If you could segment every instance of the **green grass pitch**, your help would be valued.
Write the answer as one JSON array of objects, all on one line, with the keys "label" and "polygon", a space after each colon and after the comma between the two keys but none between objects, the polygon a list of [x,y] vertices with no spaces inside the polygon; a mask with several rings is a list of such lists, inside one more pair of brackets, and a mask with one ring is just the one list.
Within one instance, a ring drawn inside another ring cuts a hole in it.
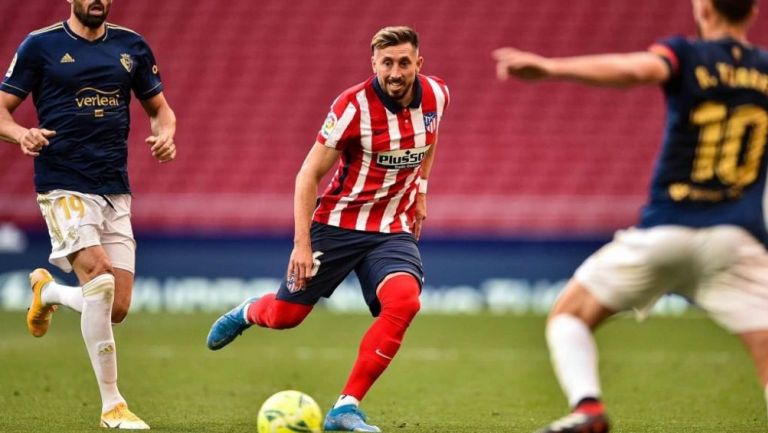
[{"label": "green grass pitch", "polygon": [[[185,315],[134,314],[116,328],[121,389],[132,409],[150,424],[155,432],[255,432],[257,410],[264,399],[280,389],[299,389],[313,396],[326,411],[342,387],[370,318],[362,315],[334,315],[318,309],[297,330],[275,331],[252,328],[230,346],[215,353],[205,349],[205,337],[215,315],[201,313]],[[422,315],[417,317],[397,358],[366,398],[363,407],[384,432],[524,432],[529,433],[567,410],[550,368],[543,335],[544,317]],[[748,355],[739,342],[696,312],[680,318],[652,318],[642,325],[629,318],[616,319],[597,332],[604,391],[615,432],[744,433],[768,431],[765,401]],[[78,314],[59,311],[46,338],[36,339],[27,334],[22,313],[0,312],[0,432],[98,432],[99,396],[80,335]]]}]

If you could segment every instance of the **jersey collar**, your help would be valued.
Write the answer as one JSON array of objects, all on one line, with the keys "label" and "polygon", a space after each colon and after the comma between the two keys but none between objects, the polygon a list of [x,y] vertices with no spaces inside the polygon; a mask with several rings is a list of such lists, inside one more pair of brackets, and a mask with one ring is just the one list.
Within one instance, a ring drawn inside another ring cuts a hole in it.
[{"label": "jersey collar", "polygon": [[66,20],[62,22],[64,29],[67,34],[74,39],[87,43],[91,44],[95,44],[103,41],[107,39],[109,28],[109,26],[105,26],[105,30],[104,34],[100,37],[92,41],[84,38],[76,34],[69,26]]},{"label": "jersey collar", "polygon": [[[373,83],[373,87],[377,95],[387,109],[393,113],[398,113],[404,108],[397,102],[388,96],[381,87],[375,74],[372,78]],[[407,108],[417,108],[421,105],[422,99],[422,88],[418,74],[414,82],[414,97],[413,99]]]}]

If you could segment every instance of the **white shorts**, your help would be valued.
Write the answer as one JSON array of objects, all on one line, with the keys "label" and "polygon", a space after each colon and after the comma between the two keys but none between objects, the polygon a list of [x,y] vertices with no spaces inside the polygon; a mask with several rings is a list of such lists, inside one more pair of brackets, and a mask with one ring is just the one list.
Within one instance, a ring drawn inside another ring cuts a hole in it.
[{"label": "white shorts", "polygon": [[48,228],[52,246],[49,262],[66,272],[73,271],[67,256],[85,248],[99,245],[103,247],[113,266],[134,273],[136,244],[133,235],[130,219],[131,196],[127,194],[101,196],[64,190],[54,190],[47,193],[37,195],[37,201]]},{"label": "white shorts", "polygon": [[696,229],[679,226],[660,226],[647,229],[633,228],[617,232],[613,240],[590,257],[576,270],[575,279],[599,300],[600,304],[617,311],[634,309],[642,314],[648,311],[660,297],[667,293],[675,293],[684,296],[709,313],[714,320],[731,332],[738,333],[768,329],[768,253],[763,245],[745,230],[734,226],[718,226],[701,229]]}]

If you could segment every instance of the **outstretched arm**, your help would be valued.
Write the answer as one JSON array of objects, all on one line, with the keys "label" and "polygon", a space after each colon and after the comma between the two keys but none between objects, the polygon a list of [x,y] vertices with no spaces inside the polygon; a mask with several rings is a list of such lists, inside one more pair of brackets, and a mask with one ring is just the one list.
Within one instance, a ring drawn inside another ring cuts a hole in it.
[{"label": "outstretched arm", "polygon": [[41,149],[49,144],[48,138],[55,136],[55,131],[45,129],[31,128],[26,128],[18,124],[13,117],[12,114],[24,100],[15,95],[0,90],[0,139],[20,145],[22,152],[26,155],[34,157],[38,156]]},{"label": "outstretched arm", "polygon": [[160,162],[163,163],[172,161],[176,156],[176,148],[174,140],[176,129],[176,118],[174,113],[167,102],[162,92],[146,100],[141,101],[142,106],[149,117],[152,134],[144,140],[151,146],[152,155]]},{"label": "outstretched arm", "polygon": [[316,202],[319,183],[337,161],[341,152],[335,149],[330,148],[316,141],[308,154],[296,178],[294,201],[294,212],[295,228],[294,247],[291,254],[287,272],[287,276],[291,290],[301,290],[306,286],[306,282],[312,277],[313,260],[310,233],[311,222]]},{"label": "outstretched arm", "polygon": [[621,54],[604,54],[557,58],[548,58],[533,53],[521,51],[510,47],[494,50],[493,55],[497,62],[497,77],[504,82],[510,75],[526,80],[549,79],[563,79],[576,81],[596,86],[615,87],[628,87],[647,84],[656,84],[668,81],[670,74],[669,66],[660,55],[650,52],[640,52]]}]

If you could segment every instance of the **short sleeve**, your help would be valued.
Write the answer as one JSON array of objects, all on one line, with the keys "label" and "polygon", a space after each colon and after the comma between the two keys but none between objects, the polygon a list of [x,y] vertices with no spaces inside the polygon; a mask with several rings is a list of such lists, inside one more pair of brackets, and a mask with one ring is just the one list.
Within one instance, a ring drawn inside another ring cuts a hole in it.
[{"label": "short sleeve", "polygon": [[334,102],[317,136],[317,141],[327,147],[339,150],[343,150],[347,148],[349,144],[359,140],[360,135],[359,126],[359,122],[354,121],[358,116],[358,109],[348,94],[341,94]]},{"label": "short sleeve", "polygon": [[149,46],[142,37],[137,44],[136,59],[135,59],[137,68],[132,81],[132,88],[137,97],[141,100],[146,100],[162,92],[163,88],[159,70],[153,53]]},{"label": "short sleeve", "polygon": [[434,76],[429,76],[430,79],[434,81],[437,85],[437,87],[433,88],[438,104],[439,104],[438,109],[439,116],[442,118],[443,114],[450,104],[450,93],[448,88],[444,80],[438,77]]},{"label": "short sleeve", "polygon": [[690,45],[688,39],[682,36],[675,36],[663,39],[656,42],[649,47],[649,51],[660,56],[667,64],[672,76],[676,76],[679,74],[681,62],[684,61],[688,46]]},{"label": "short sleeve", "polygon": [[31,34],[22,43],[15,54],[0,86],[0,90],[13,94],[23,99],[31,92],[36,89],[41,81],[42,71],[42,54],[40,49],[35,47],[36,43]]}]

